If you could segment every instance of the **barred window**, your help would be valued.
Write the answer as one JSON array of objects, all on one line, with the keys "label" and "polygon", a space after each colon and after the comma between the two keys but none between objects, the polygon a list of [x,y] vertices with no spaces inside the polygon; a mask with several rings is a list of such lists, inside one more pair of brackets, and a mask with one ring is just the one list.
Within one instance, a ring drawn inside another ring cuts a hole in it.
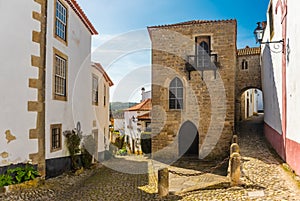
[{"label": "barred window", "polygon": [[66,97],[66,88],[67,70],[67,61],[63,58],[57,55],[55,55],[55,63],[54,82],[54,94],[57,96]]},{"label": "barred window", "polygon": [[92,83],[92,104],[94,105],[98,105],[98,77],[94,75],[93,74]]},{"label": "barred window", "polygon": [[67,10],[65,6],[58,0],[56,0],[56,11],[55,32],[56,36],[57,36],[61,39],[65,41],[66,41],[66,37],[67,19]]},{"label": "barred window", "polygon": [[180,79],[176,77],[171,82],[169,88],[169,109],[182,109],[183,107],[183,85]]},{"label": "barred window", "polygon": [[61,146],[62,142],[61,144],[61,139],[62,131],[61,133],[62,127],[62,125],[60,124],[53,124],[50,126],[51,132],[51,152],[53,152],[61,149],[62,148]]}]

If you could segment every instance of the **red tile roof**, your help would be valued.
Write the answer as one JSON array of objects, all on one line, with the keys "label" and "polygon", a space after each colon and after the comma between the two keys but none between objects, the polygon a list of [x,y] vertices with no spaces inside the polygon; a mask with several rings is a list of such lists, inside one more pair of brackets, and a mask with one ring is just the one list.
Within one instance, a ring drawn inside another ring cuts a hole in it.
[{"label": "red tile roof", "polygon": [[108,82],[110,87],[113,86],[113,82],[112,81],[103,68],[100,63],[93,63],[92,66],[93,67],[97,69],[103,76],[107,82]]},{"label": "red tile roof", "polygon": [[251,55],[255,55],[260,54],[260,47],[253,47],[251,48],[247,46],[247,47],[242,49],[238,49],[237,54],[239,55],[237,56]]},{"label": "red tile roof", "polygon": [[98,33],[97,31],[87,17],[82,9],[76,1],[77,0],[66,0],[66,1],[69,5],[79,17],[84,24],[88,29],[92,35],[97,35]]},{"label": "red tile roof", "polygon": [[148,112],[144,114],[136,117],[139,119],[140,120],[144,120],[151,119],[150,112]]},{"label": "red tile roof", "polygon": [[125,110],[126,111],[150,111],[152,108],[152,102],[150,98],[147,99],[140,103]]},{"label": "red tile roof", "polygon": [[147,28],[156,28],[169,27],[173,26],[190,25],[196,24],[213,23],[223,22],[227,23],[232,22],[236,22],[236,20],[234,19],[230,19],[226,20],[195,20],[183,22],[172,24],[160,25],[154,26],[150,26]]}]

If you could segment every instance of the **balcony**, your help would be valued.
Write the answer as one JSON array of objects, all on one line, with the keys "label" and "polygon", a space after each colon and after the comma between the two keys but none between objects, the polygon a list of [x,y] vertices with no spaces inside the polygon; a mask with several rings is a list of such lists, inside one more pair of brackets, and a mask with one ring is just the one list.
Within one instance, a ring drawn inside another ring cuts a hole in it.
[{"label": "balcony", "polygon": [[205,71],[214,71],[214,76],[216,80],[216,72],[218,68],[217,68],[219,64],[217,60],[217,54],[205,54],[203,55],[187,55],[186,63],[185,65],[185,69],[188,73],[188,77],[189,81],[191,79],[190,75],[191,71],[200,71],[201,73],[201,78],[203,79],[204,70]]}]

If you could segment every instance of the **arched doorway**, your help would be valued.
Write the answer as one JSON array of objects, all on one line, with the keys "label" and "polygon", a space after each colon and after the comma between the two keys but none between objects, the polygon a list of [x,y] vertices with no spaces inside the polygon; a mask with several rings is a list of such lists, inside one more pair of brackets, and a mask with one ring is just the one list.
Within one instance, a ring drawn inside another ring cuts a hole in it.
[{"label": "arched doorway", "polygon": [[256,88],[251,88],[243,91],[243,92],[240,96],[240,106],[239,121],[247,119],[253,116],[257,116],[259,113],[263,113],[264,109],[263,104],[263,95],[262,91]]},{"label": "arched doorway", "polygon": [[198,156],[199,152],[199,136],[197,128],[192,122],[188,121],[181,126],[181,127],[179,131],[179,136],[178,140],[179,146],[179,155],[182,156]]}]

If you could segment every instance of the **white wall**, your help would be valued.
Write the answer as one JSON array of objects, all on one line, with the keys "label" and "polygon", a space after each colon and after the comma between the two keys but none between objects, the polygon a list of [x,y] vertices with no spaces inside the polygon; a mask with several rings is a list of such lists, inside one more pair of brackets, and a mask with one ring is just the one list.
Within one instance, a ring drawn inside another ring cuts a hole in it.
[{"label": "white wall", "polygon": [[287,138],[300,143],[300,137],[299,133],[300,129],[300,84],[299,80],[300,76],[300,60],[299,62],[300,54],[300,41],[299,37],[300,33],[300,22],[299,24],[300,14],[299,10],[300,6],[300,1],[293,1],[289,0],[288,3],[287,26],[287,45],[289,46],[289,50],[287,50],[287,65],[286,69],[287,81]]},{"label": "white wall", "polygon": [[[37,153],[37,140],[29,140],[29,129],[36,128],[36,112],[27,112],[27,101],[33,100],[37,100],[37,89],[28,88],[29,78],[37,78],[38,73],[36,68],[31,66],[31,55],[39,55],[39,45],[32,41],[32,30],[40,31],[40,24],[32,18],[32,11],[40,12],[40,6],[33,1],[8,0],[10,1],[0,1],[0,22],[1,26],[0,39],[1,48],[0,49],[0,77],[0,105],[1,109],[0,118],[0,154],[7,151],[8,157],[4,158],[0,155],[0,167],[12,163],[26,162],[29,158],[29,153]],[[10,130],[12,134],[17,139],[7,143],[5,130]]]},{"label": "white wall", "polygon": [[[91,134],[92,132],[93,115],[92,100],[92,82],[90,62],[91,60],[90,56],[91,48],[91,34],[79,18],[72,9],[68,6],[68,36],[67,40],[68,42],[67,46],[61,42],[54,38],[54,1],[48,1],[48,14],[47,45],[46,72],[46,159],[64,156],[67,154],[67,148],[63,146],[63,150],[50,153],[50,125],[61,123],[62,125],[62,131],[74,129],[77,122],[81,122],[81,129],[84,135]],[[68,82],[67,86],[68,92],[68,101],[63,101],[53,100],[52,93],[53,59],[53,47],[54,47],[68,56]],[[64,137],[62,144],[64,145]]]},{"label": "white wall", "polygon": [[[268,125],[274,129],[279,133],[282,133],[281,121],[282,117],[282,54],[280,50],[274,52],[273,44],[268,45],[262,45],[262,51],[261,49],[262,59],[262,77],[263,77],[262,81],[264,97],[264,112],[265,110],[264,120]],[[272,39],[274,41],[282,39],[281,24],[280,22],[281,14],[277,15],[275,13],[275,8],[276,4],[274,2],[273,6],[274,20],[274,27],[275,33]],[[266,28],[264,34],[263,41],[270,41],[270,30],[268,24]],[[267,22],[269,23],[269,18]],[[266,17],[268,18],[268,14]]]},{"label": "white wall", "polygon": [[[98,106],[93,106],[93,116],[92,114],[93,120],[97,121],[98,137],[98,152],[102,152],[106,150],[104,148],[108,149],[109,141],[109,127],[110,123],[109,116],[109,84],[105,79],[100,71],[93,67],[92,68],[92,74],[96,75],[99,79],[98,92]],[[106,92],[106,102],[104,106],[104,85],[106,89],[105,94]],[[105,148],[105,143],[106,143],[106,147]],[[103,139],[106,138],[106,140]]]}]

